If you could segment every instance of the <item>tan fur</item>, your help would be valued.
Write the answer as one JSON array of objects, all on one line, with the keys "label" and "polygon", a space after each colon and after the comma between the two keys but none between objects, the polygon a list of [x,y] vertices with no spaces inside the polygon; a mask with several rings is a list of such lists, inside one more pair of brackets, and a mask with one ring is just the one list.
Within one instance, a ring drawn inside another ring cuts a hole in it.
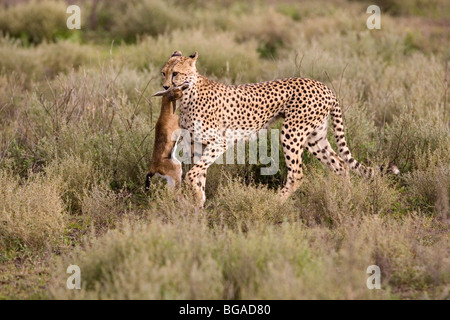
[{"label": "tan fur", "polygon": [[176,130],[179,129],[179,116],[175,113],[176,109],[176,101],[182,97],[182,92],[186,87],[179,86],[177,87],[173,87],[168,90],[156,93],[155,96],[162,96],[161,111],[155,127],[155,139],[151,165],[147,177],[146,186],[147,190],[149,186],[149,179],[155,175],[159,175],[165,178],[170,178],[175,183],[175,187],[179,187],[181,184],[181,178],[182,172],[181,163],[176,159],[172,158],[172,152],[176,145]]}]

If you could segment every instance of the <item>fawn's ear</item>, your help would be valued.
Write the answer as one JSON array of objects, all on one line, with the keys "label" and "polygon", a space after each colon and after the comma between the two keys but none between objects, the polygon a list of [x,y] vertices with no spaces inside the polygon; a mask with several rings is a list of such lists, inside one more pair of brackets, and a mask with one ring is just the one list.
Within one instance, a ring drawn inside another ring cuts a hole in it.
[{"label": "fawn's ear", "polygon": [[163,90],[165,91],[160,91],[154,94],[153,96],[162,96],[166,94],[168,90]]},{"label": "fawn's ear", "polygon": [[182,56],[182,55],[181,51],[177,50],[173,52],[170,57],[178,56]]},{"label": "fawn's ear", "polygon": [[181,90],[185,91],[184,90],[186,89],[190,87],[190,86],[189,82],[185,82],[180,86]]}]

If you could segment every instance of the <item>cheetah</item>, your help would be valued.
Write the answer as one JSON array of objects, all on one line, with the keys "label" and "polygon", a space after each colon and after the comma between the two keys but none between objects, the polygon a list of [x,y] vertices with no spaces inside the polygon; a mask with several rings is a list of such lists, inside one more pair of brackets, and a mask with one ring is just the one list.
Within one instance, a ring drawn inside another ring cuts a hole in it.
[{"label": "cheetah", "polygon": [[[300,186],[302,179],[302,154],[306,149],[337,174],[346,176],[350,169],[365,177],[372,177],[376,170],[363,165],[352,156],[345,139],[342,112],[337,99],[333,92],[321,82],[305,78],[288,78],[258,83],[235,85],[226,85],[212,80],[200,74],[196,68],[198,51],[186,58],[180,51],[174,51],[162,68],[163,86],[166,90],[172,86],[177,86],[185,82],[189,82],[189,88],[184,91],[180,103],[180,126],[190,132],[194,141],[204,146],[200,159],[186,174],[185,181],[192,189],[199,205],[203,206],[205,199],[205,186],[207,170],[226,150],[231,141],[227,137],[227,131],[239,132],[234,140],[247,139],[256,132],[267,127],[278,118],[284,118],[280,136],[287,169],[287,178],[285,186],[280,190],[280,197],[283,202]],[[332,148],[327,138],[328,122],[330,115],[338,148],[339,156]]]}]

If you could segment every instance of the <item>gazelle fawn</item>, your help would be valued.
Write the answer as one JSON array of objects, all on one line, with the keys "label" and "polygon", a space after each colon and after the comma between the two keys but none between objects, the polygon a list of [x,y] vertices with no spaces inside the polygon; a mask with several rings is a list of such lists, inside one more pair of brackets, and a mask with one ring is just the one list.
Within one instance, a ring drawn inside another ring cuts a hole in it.
[{"label": "gazelle fawn", "polygon": [[176,130],[179,129],[179,117],[176,113],[176,100],[181,98],[185,89],[190,85],[185,83],[178,86],[174,86],[164,91],[157,92],[154,96],[162,96],[161,111],[155,127],[155,140],[150,169],[147,175],[144,189],[148,190],[150,186],[150,181],[153,176],[161,177],[165,179],[169,187],[177,187],[181,186],[182,169],[180,161],[174,155],[178,138]]}]

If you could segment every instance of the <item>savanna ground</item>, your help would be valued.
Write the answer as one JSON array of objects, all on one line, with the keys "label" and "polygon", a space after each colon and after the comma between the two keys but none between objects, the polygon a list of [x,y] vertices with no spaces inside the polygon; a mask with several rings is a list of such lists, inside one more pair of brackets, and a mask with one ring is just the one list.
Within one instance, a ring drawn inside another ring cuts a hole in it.
[{"label": "savanna ground", "polygon": [[[0,299],[114,299],[118,298],[183,299],[448,299],[450,274],[449,241],[450,145],[449,114],[450,2],[442,0],[324,1],[139,0],[76,1],[81,8],[82,30],[67,30],[65,1],[1,1],[0,21]],[[302,186],[286,204],[279,204],[276,192],[283,184],[287,173],[281,156],[280,172],[274,176],[259,176],[260,165],[213,165],[208,172],[206,208],[198,209],[155,181],[147,195],[142,186],[149,166],[160,99],[150,96],[161,88],[159,69],[175,49],[187,54],[199,51],[198,70],[218,81],[233,84],[299,76],[320,80],[335,90],[343,107],[347,140],[354,156],[366,165],[394,161],[402,174],[365,180],[354,175],[348,180],[335,176],[308,154],[304,155],[305,178]],[[73,263],[82,269],[82,290],[66,289],[67,267]],[[381,30],[367,30],[368,5],[377,3],[382,9]],[[368,290],[366,268],[372,264],[381,267],[381,290]]]}]

